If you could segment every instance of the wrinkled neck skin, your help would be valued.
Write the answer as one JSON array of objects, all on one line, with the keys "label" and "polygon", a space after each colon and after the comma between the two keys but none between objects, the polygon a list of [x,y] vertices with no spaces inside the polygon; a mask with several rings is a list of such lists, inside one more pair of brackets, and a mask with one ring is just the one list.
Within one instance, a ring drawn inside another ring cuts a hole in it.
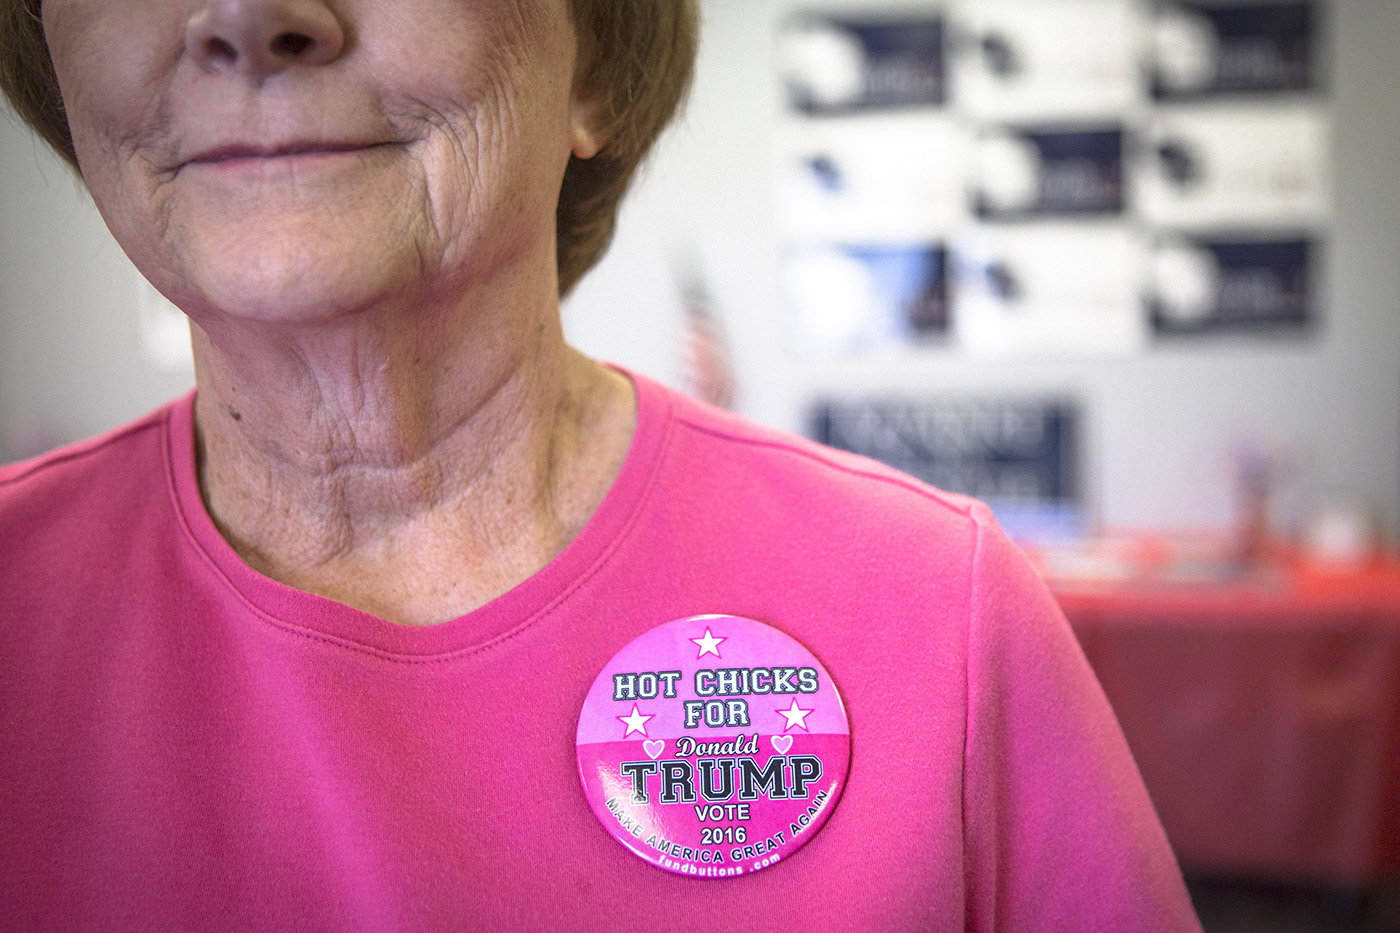
[{"label": "wrinkled neck skin", "polygon": [[206,506],[223,536],[254,569],[293,587],[326,596],[399,624],[430,624],[462,616],[541,570],[581,530],[617,476],[635,426],[635,393],[629,381],[574,352],[563,343],[553,276],[529,274],[516,267],[450,296],[396,296],[307,325],[204,316],[192,330],[196,364],[199,475]]}]

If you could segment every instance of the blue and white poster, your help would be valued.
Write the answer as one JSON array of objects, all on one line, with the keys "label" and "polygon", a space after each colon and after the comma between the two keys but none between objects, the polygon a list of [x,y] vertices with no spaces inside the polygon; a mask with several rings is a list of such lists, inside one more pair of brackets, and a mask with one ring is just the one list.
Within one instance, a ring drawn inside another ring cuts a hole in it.
[{"label": "blue and white poster", "polygon": [[1072,358],[1126,356],[1142,351],[1148,337],[1140,307],[1141,280],[1146,258],[1145,241],[1131,225],[1111,220],[1096,222],[1037,222],[969,225],[955,241],[955,328],[959,345],[969,354],[984,358]]},{"label": "blue and white poster", "polygon": [[1165,101],[1195,100],[1209,97],[1307,92],[1318,89],[1324,81],[1317,8],[1313,0],[1288,0],[1284,2],[1242,3],[1225,0],[1161,0],[1155,5],[1152,27],[1151,89],[1154,98]]},{"label": "blue and white poster", "polygon": [[1152,284],[1148,304],[1153,329],[1163,335],[1233,333],[1298,333],[1313,324],[1317,245],[1306,237],[1263,239],[1175,236],[1164,240],[1155,247],[1152,263]]},{"label": "blue and white poster", "polygon": [[954,7],[958,52],[953,58],[953,96],[959,109],[980,121],[1116,120],[1137,103],[1140,94],[1139,7],[1134,0],[965,0]]},{"label": "blue and white poster", "polygon": [[800,345],[820,355],[906,344],[912,341],[939,337],[947,332],[949,325],[948,251],[943,244],[909,244],[901,245],[831,245],[794,248],[785,259],[782,274],[789,321]]},{"label": "blue and white poster", "polygon": [[810,116],[831,115],[896,108],[944,106],[948,96],[948,79],[945,50],[946,21],[939,15],[895,16],[873,19],[811,13],[797,16],[785,23],[779,38],[779,66],[790,108]]},{"label": "blue and white poster", "polygon": [[1146,122],[1142,135],[1142,158],[1137,167],[1135,193],[1141,217],[1154,225],[1180,229],[1255,226],[1298,226],[1324,223],[1330,215],[1330,123],[1326,110],[1314,102],[1274,101],[1259,105],[1224,101],[1160,108]]},{"label": "blue and white poster", "polygon": [[985,131],[977,145],[974,213],[989,220],[1048,216],[1121,214],[1124,209],[1124,133],[1121,126],[1085,127],[1002,127]]},{"label": "blue and white poster", "polygon": [[778,137],[780,225],[785,236],[797,241],[835,241],[884,243],[944,239],[967,219],[966,182],[972,143],[965,125],[947,114],[899,113],[853,116],[800,122],[782,128]]}]

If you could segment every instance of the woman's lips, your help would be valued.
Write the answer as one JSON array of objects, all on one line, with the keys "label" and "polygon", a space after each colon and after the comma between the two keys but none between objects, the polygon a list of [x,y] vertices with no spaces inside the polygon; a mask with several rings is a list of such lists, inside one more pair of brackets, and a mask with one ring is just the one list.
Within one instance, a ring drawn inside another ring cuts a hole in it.
[{"label": "woman's lips", "polygon": [[201,151],[180,165],[180,169],[192,166],[209,166],[235,168],[243,166],[274,167],[279,165],[306,164],[342,156],[355,155],[379,148],[389,144],[352,142],[344,143],[309,142],[283,144],[271,147],[239,144],[224,145]]}]

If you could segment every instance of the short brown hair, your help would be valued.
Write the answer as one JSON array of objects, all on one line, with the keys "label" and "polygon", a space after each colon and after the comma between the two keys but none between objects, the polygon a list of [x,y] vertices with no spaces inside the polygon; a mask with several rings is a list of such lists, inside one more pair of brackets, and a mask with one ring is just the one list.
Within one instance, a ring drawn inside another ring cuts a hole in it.
[{"label": "short brown hair", "polygon": [[[674,113],[689,84],[698,42],[698,19],[695,0],[569,0],[579,36],[583,87],[599,97],[606,121],[604,146],[591,160],[569,159],[557,207],[557,257],[560,292],[565,295],[602,256],[612,238],[618,207],[639,164]],[[42,27],[39,0],[0,0],[0,87],[20,117],[76,169],[78,161]]]}]

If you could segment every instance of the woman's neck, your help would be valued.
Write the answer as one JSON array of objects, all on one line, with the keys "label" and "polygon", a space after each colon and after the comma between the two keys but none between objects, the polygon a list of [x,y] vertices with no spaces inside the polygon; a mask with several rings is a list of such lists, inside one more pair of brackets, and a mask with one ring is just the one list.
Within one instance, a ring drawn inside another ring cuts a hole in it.
[{"label": "woman's neck", "polygon": [[539,570],[580,531],[618,474],[636,419],[630,383],[566,348],[551,291],[546,300],[474,303],[435,309],[383,306],[312,327],[214,320],[195,330],[201,489],[209,512],[227,540],[252,567],[273,578],[397,622],[426,625],[462,615],[503,593]]}]

